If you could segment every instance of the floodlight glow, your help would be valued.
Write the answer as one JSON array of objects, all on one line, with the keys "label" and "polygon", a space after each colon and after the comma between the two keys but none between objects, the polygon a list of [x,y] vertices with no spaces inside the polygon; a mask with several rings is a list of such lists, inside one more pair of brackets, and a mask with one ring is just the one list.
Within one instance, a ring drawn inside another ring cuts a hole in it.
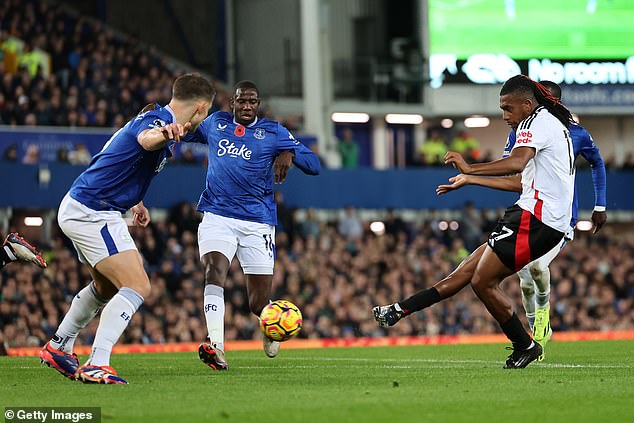
[{"label": "floodlight glow", "polygon": [[576,225],[576,229],[580,230],[581,231],[589,231],[592,229],[593,225],[594,224],[590,221],[586,220],[579,220]]},{"label": "floodlight glow", "polygon": [[423,123],[423,116],[418,114],[387,114],[385,117],[385,121],[390,124],[409,124],[414,125]]},{"label": "floodlight glow", "polygon": [[370,118],[369,114],[365,113],[352,113],[336,112],[331,115],[332,121],[339,123],[367,123]]},{"label": "floodlight glow", "polygon": [[456,231],[458,230],[460,225],[459,224],[458,222],[454,220],[449,223],[449,229],[454,230],[452,231]]},{"label": "floodlight glow", "polygon": [[370,224],[370,230],[376,235],[383,235],[385,232],[385,226],[384,222],[380,221],[375,221]]},{"label": "floodlight glow", "polygon": [[473,117],[465,118],[464,123],[465,127],[470,128],[479,128],[488,127],[490,123],[490,119],[486,117],[478,116],[471,116]]},{"label": "floodlight glow", "polygon": [[446,118],[441,120],[441,123],[440,123],[443,128],[448,129],[452,128],[454,124],[453,120],[448,118]]},{"label": "floodlight glow", "polygon": [[40,217],[26,217],[25,216],[24,221],[25,226],[29,226],[38,227],[43,225],[43,219]]},{"label": "floodlight glow", "polygon": [[448,222],[447,222],[443,220],[438,223],[438,227],[440,229],[438,230],[445,231],[447,230],[449,226]]}]

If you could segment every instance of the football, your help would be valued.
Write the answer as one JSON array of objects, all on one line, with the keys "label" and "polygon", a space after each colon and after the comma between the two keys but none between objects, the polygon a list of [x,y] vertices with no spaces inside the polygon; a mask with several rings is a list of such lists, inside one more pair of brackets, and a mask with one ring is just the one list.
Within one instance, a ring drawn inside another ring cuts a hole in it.
[{"label": "football", "polygon": [[264,335],[270,339],[276,341],[286,341],[297,335],[301,329],[302,325],[302,315],[298,307],[289,301],[285,300],[277,300],[268,304],[263,310],[260,316],[260,327]]}]

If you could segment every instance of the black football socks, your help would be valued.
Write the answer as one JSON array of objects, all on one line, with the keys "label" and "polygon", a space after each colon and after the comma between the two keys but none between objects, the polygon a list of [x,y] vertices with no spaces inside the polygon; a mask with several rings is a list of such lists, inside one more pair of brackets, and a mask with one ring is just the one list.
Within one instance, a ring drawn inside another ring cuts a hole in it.
[{"label": "black football socks", "polygon": [[412,296],[398,303],[405,315],[408,315],[428,307],[440,301],[441,299],[440,295],[436,288],[432,287],[418,292]]}]

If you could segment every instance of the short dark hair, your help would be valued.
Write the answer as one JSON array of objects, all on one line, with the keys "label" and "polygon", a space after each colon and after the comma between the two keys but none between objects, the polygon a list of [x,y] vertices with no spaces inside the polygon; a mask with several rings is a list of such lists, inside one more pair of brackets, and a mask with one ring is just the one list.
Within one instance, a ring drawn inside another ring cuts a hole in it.
[{"label": "short dark hair", "polygon": [[210,101],[215,97],[215,90],[211,84],[207,79],[196,73],[188,73],[178,77],[174,82],[172,91],[172,95],[174,99],[186,101],[189,100],[197,100],[202,99]]},{"label": "short dark hair", "polygon": [[259,98],[259,91],[256,85],[253,81],[249,80],[241,80],[235,84],[233,91],[233,93],[234,97],[236,92],[239,89],[247,90],[245,89],[251,89],[255,90]]},{"label": "short dark hair", "polygon": [[540,81],[540,83],[550,91],[554,98],[561,99],[561,88],[559,85],[552,81],[546,80]]}]

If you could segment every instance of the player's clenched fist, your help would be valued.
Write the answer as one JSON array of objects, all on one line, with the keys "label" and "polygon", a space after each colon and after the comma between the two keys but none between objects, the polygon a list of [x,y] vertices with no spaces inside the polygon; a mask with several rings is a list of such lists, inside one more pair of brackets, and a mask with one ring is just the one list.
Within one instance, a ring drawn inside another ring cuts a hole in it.
[{"label": "player's clenched fist", "polygon": [[173,140],[179,142],[181,138],[188,132],[191,127],[191,123],[187,122],[184,126],[178,123],[171,123],[164,126],[160,128],[161,131],[166,140]]}]

